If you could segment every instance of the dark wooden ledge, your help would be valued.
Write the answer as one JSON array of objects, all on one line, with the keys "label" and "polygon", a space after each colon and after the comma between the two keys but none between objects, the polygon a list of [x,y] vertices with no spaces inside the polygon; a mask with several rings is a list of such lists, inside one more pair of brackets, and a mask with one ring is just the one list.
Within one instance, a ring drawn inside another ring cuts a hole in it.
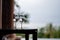
[{"label": "dark wooden ledge", "polygon": [[3,37],[4,35],[16,33],[20,33],[25,34],[25,39],[28,40],[29,40],[29,34],[33,34],[33,40],[37,40],[37,29],[24,29],[26,30],[23,29],[21,30],[0,30],[0,37]]}]

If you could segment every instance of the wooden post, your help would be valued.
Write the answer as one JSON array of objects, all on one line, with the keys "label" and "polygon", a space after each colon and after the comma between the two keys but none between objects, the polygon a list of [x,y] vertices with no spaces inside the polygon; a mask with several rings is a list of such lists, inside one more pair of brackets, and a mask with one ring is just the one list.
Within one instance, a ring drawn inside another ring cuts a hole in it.
[{"label": "wooden post", "polygon": [[25,34],[25,40],[29,40],[29,34],[27,34],[29,33]]},{"label": "wooden post", "polygon": [[[0,0],[0,31],[2,28],[2,0]],[[2,40],[2,36],[0,32],[0,40]]]},{"label": "wooden post", "polygon": [[2,0],[0,0],[0,29],[2,29]]},{"label": "wooden post", "polygon": [[[14,27],[13,24],[13,17],[14,5],[14,0],[2,0],[2,29],[5,30],[9,29],[7,30],[11,29],[9,30],[13,29],[11,30],[15,29],[12,27]],[[13,37],[13,34],[9,35],[12,37]]]},{"label": "wooden post", "polygon": [[14,5],[14,0],[2,0],[2,29],[13,29],[13,17]]},{"label": "wooden post", "polygon": [[37,29],[33,35],[33,40],[37,40]]}]

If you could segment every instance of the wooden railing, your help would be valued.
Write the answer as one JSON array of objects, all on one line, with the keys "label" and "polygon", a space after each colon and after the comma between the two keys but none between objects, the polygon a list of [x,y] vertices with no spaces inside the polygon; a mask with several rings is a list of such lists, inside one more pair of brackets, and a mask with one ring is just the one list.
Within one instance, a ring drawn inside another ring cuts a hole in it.
[{"label": "wooden railing", "polygon": [[2,40],[2,37],[5,35],[16,33],[20,33],[25,34],[25,40],[29,40],[29,34],[33,34],[33,40],[37,40],[37,29],[27,29],[29,30],[26,29],[24,30],[0,30],[0,37],[1,39],[0,40]]}]

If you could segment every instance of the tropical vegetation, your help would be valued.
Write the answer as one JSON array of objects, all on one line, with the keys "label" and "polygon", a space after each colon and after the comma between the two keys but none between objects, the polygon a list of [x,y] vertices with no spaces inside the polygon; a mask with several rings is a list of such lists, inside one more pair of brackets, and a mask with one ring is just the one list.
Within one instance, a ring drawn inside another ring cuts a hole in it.
[{"label": "tropical vegetation", "polygon": [[50,24],[49,24],[45,27],[41,28],[38,33],[38,37],[41,38],[60,38],[60,26],[56,26],[56,29],[52,24],[51,22]]}]

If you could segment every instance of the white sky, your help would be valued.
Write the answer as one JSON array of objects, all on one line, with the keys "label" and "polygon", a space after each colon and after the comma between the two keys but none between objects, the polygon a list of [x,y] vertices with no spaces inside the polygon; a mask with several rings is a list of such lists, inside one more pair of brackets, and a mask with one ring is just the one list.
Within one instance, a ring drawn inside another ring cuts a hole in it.
[{"label": "white sky", "polygon": [[[30,14],[29,22],[31,23],[27,24],[24,24],[22,25],[30,28],[36,28],[46,25],[46,24],[51,22],[55,25],[60,25],[60,0],[17,0],[19,1],[15,0],[17,1],[17,4],[19,4],[21,8],[21,12],[22,11],[26,12]],[[19,22],[18,24],[17,22],[17,26],[20,26]]]}]

